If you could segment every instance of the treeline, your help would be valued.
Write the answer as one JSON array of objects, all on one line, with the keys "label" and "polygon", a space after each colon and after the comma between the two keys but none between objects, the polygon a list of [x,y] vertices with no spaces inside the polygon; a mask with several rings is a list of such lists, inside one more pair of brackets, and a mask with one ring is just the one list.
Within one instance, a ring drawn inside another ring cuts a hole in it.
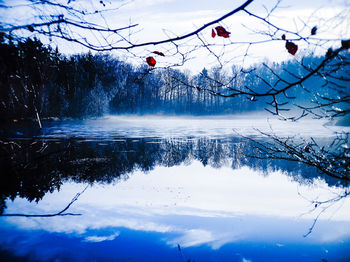
[{"label": "treeline", "polygon": [[74,117],[95,116],[102,115],[108,107],[108,103],[127,80],[131,67],[125,63],[106,55],[99,55],[93,56],[91,53],[68,57],[61,54],[56,50],[45,46],[37,39],[28,39],[24,42],[12,43],[7,43],[1,40],[0,47],[0,73],[1,97],[0,114],[2,119],[23,118],[33,118],[37,113],[42,117]]},{"label": "treeline", "polygon": [[[67,117],[80,118],[100,116],[107,113],[134,113],[138,114],[149,113],[182,114],[214,114],[237,113],[264,109],[269,101],[263,98],[256,101],[250,97],[242,96],[231,98],[217,97],[205,89],[226,94],[230,93],[228,86],[236,89],[253,88],[261,93],[270,88],[266,82],[274,83],[278,79],[271,69],[290,81],[296,80],[294,76],[307,73],[311,65],[319,63],[321,58],[311,57],[304,59],[304,66],[291,62],[266,66],[262,64],[243,71],[238,67],[233,66],[230,73],[219,68],[204,69],[198,74],[193,76],[188,73],[173,69],[150,69],[146,64],[136,67],[109,54],[103,53],[94,54],[88,53],[70,56],[66,56],[48,46],[44,46],[38,39],[27,39],[22,42],[9,42],[0,37],[0,119],[7,120],[32,118],[59,117]],[[287,96],[297,96],[299,102],[311,100],[313,90],[317,89],[317,92],[330,92],[326,87],[318,84],[317,79],[310,78],[306,84],[308,92],[301,88]],[[220,83],[227,83],[223,87]]]}]

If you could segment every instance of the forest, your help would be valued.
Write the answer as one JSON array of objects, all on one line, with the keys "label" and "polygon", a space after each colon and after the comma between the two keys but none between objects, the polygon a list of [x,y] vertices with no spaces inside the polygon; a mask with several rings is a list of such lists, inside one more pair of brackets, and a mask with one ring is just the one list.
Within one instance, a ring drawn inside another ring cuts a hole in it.
[{"label": "forest", "polygon": [[[303,58],[301,63],[295,60],[279,63],[262,63],[246,68],[232,66],[229,70],[218,67],[208,68],[203,68],[200,73],[192,75],[190,71],[183,71],[172,68],[149,67],[146,63],[136,66],[108,53],[99,52],[94,54],[90,52],[67,56],[50,46],[46,46],[37,38],[12,41],[0,37],[0,86],[0,119],[4,122],[15,121],[19,119],[78,118],[98,117],[107,114],[146,114],[150,113],[171,114],[211,115],[216,114],[230,114],[246,112],[263,111],[267,106],[268,101],[266,97],[257,98],[245,96],[229,97],[230,87],[240,90],[249,87],[266,93],[270,88],[268,82],[273,82],[277,74],[287,80],[292,81],[296,75],[303,75],[313,66],[319,64],[323,57],[309,55]],[[293,89],[288,91],[287,97],[292,99],[294,104],[304,104],[311,105],[314,94],[334,97],[338,95],[336,89],[331,87],[335,82],[317,83],[323,79],[316,75],[305,81],[303,89]],[[343,67],[336,73],[339,78],[347,73],[348,67]]]}]

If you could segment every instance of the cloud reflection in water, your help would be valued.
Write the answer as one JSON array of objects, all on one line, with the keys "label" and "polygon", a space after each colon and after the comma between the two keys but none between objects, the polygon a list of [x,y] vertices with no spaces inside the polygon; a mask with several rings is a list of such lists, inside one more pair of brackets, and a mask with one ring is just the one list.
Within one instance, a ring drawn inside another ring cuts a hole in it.
[{"label": "cloud reflection in water", "polygon": [[[39,230],[64,233],[84,237],[86,241],[94,242],[111,241],[120,235],[119,231],[105,235],[87,235],[90,230],[99,231],[108,228],[125,228],[137,231],[162,233],[164,242],[172,247],[180,243],[183,248],[205,244],[216,250],[226,244],[239,241],[263,241],[280,243],[318,243],[349,240],[350,236],[350,203],[346,199],[328,210],[321,218],[313,233],[307,238],[303,238],[316,213],[306,213],[313,208],[306,199],[311,197],[328,198],[339,188],[331,187],[321,180],[317,180],[311,185],[302,185],[279,171],[270,172],[269,176],[264,176],[259,172],[245,166],[234,170],[225,166],[219,169],[205,166],[196,160],[189,165],[181,165],[168,168],[157,166],[154,170],[147,172],[136,171],[125,181],[103,185],[96,184],[90,187],[71,208],[69,212],[82,213],[82,217],[28,218],[7,218],[6,222],[22,229]],[[38,211],[46,214],[56,207],[64,207],[73,195],[81,190],[85,185],[77,183],[65,183],[59,192],[48,194],[37,205],[18,198],[12,203],[8,203],[7,213]]]}]

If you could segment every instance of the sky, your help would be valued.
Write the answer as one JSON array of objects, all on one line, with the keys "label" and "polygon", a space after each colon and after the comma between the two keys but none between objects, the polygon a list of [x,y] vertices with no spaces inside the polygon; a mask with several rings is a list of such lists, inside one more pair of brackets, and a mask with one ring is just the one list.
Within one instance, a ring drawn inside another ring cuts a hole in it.
[{"label": "sky", "polygon": [[[196,72],[201,71],[203,67],[209,67],[224,65],[230,66],[234,65],[247,66],[264,61],[278,62],[291,59],[300,59],[309,53],[324,54],[329,46],[336,47],[340,45],[340,39],[350,38],[349,28],[350,22],[350,0],[315,1],[287,0],[282,0],[270,16],[269,21],[283,29],[299,32],[301,36],[308,37],[313,26],[318,26],[317,35],[308,43],[304,41],[296,41],[299,48],[295,57],[289,54],[285,48],[285,42],[281,40],[282,31],[277,32],[273,40],[264,33],[272,32],[272,28],[265,23],[242,12],[236,14],[202,31],[199,35],[201,40],[196,37],[177,42],[180,52],[187,53],[187,61],[181,68]],[[116,10],[92,17],[90,21],[105,24],[112,28],[118,28],[133,24],[139,24],[130,30],[123,32],[123,36],[134,43],[139,43],[162,40],[167,38],[186,34],[209,22],[218,18],[241,5],[244,1],[220,0],[216,1],[206,0],[136,0],[124,1],[108,0],[104,1],[105,7],[97,0],[76,0],[71,3],[74,7],[90,9],[89,10],[119,8]],[[156,57],[158,67],[166,66],[179,63],[182,56],[174,53],[174,45],[168,44],[133,49],[129,52],[121,51],[113,51],[112,53],[136,65],[145,64],[145,57],[152,55],[152,51],[162,51],[167,56],[163,57]],[[1,21],[10,21],[14,19],[20,22],[24,20],[32,21],[36,13],[24,8],[16,8],[0,15]],[[274,7],[277,1],[271,0],[256,0],[247,7],[248,11],[263,17]],[[86,51],[79,46],[56,39],[42,39],[54,46],[58,45],[60,52],[71,54]],[[229,38],[211,37],[211,30],[219,24],[232,33]],[[12,4],[26,1],[24,0],[8,1],[3,2]],[[296,36],[286,33],[287,39],[293,40]],[[266,41],[264,43],[249,45],[249,42]],[[331,39],[335,40],[326,43],[319,39]],[[100,41],[99,36],[93,36],[93,41]],[[220,56],[221,65],[216,57]],[[207,47],[202,46],[204,41]],[[65,5],[68,1],[62,1]],[[83,33],[83,37],[88,37]]]}]

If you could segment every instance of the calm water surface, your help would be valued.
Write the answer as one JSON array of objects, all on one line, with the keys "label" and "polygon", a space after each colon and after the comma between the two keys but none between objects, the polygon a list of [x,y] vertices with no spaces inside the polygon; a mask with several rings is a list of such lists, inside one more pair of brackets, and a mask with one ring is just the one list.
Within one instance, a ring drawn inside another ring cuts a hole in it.
[{"label": "calm water surface", "polygon": [[[314,169],[299,164],[274,160],[254,159],[245,157],[255,153],[253,143],[239,137],[237,133],[264,140],[253,127],[272,132],[282,135],[312,136],[321,141],[327,141],[339,127],[324,127],[321,122],[305,121],[295,125],[258,119],[234,118],[171,118],[122,116],[91,120],[44,123],[45,127],[40,133],[20,127],[5,133],[9,141],[15,143],[9,153],[13,160],[2,161],[1,210],[2,214],[47,215],[59,213],[76,197],[76,201],[64,212],[65,216],[37,217],[20,216],[0,217],[0,255],[3,261],[218,261],[350,261],[350,202],[348,198],[340,198],[350,190],[336,180],[321,176]],[[337,199],[316,209],[312,201],[324,201]],[[310,228],[317,217],[318,219],[310,233]],[[2,159],[6,159],[6,154],[2,151]]]}]

